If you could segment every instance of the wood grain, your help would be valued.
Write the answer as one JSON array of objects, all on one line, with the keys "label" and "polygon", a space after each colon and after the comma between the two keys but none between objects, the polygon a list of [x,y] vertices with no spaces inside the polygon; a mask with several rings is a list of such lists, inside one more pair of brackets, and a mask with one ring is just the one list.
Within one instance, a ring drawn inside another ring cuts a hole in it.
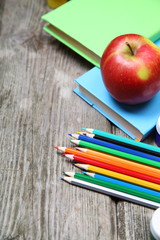
[{"label": "wood grain", "polygon": [[[58,153],[53,146],[71,146],[67,134],[79,131],[83,127],[92,127],[128,137],[79,98],[72,91],[75,86],[74,79],[93,67],[93,66],[68,48],[44,32],[42,28],[45,23],[41,20],[41,16],[50,10],[44,0],[1,0],[0,5],[0,124],[1,128],[0,133],[0,234],[0,240],[83,240],[89,239],[94,240],[145,240],[149,239],[149,224],[153,210],[86,190],[72,186],[60,180],[63,171],[75,170],[73,166]],[[154,144],[153,137],[146,139],[149,143]]]}]

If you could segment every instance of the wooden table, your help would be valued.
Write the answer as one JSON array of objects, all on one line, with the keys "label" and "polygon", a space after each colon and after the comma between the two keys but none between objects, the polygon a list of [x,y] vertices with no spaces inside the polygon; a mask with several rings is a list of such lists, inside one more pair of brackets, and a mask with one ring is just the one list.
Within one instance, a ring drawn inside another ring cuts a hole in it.
[{"label": "wooden table", "polygon": [[[63,171],[78,171],[55,150],[53,146],[72,146],[68,139],[68,133],[74,133],[84,127],[96,128],[119,135],[127,136],[72,92],[76,85],[73,80],[93,67],[92,65],[68,48],[42,30],[45,23],[40,19],[43,14],[51,10],[44,0],[0,0],[0,6],[0,111],[0,181],[1,185],[0,194],[0,240],[87,240],[145,240],[149,239],[149,225],[153,210],[148,208],[127,202],[67,184],[60,179]],[[145,141],[154,145],[154,135]]]}]

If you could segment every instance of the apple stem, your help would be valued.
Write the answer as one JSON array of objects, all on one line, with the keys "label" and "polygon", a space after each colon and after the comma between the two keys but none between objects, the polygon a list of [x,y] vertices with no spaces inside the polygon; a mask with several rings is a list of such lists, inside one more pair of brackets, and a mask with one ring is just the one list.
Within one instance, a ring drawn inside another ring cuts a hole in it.
[{"label": "apple stem", "polygon": [[126,44],[129,48],[132,55],[134,55],[134,54],[133,50],[128,42],[126,42]]}]

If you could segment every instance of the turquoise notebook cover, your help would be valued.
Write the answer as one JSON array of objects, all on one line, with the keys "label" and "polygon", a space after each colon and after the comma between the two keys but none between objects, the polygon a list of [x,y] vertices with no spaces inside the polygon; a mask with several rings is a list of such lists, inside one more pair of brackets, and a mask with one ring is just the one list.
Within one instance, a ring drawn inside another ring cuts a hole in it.
[{"label": "turquoise notebook cover", "polygon": [[[133,139],[137,138],[141,140],[145,138],[154,128],[156,124],[157,120],[160,115],[160,91],[149,101],[145,103],[137,105],[129,105],[120,103],[113,99],[109,93],[106,89],[103,83],[100,70],[98,67],[95,67],[90,70],[74,81],[80,86],[73,91],[78,95],[108,119],[118,127],[128,134]],[[101,102],[107,106],[129,123],[137,129],[141,133],[137,135],[130,131],[130,125],[128,128],[126,122],[122,124],[123,123],[115,119],[115,117],[111,116],[110,111],[104,111],[101,107],[101,103],[100,105],[95,101],[95,97]],[[160,46],[160,40],[155,43]],[[92,94],[86,97],[87,93],[88,92]],[[81,85],[82,89],[78,89]]]}]

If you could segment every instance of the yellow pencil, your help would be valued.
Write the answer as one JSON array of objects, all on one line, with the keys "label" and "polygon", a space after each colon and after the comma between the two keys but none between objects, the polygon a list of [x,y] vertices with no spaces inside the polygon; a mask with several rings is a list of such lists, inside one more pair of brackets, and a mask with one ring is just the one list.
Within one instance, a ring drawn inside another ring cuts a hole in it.
[{"label": "yellow pencil", "polygon": [[98,167],[92,165],[86,164],[75,164],[76,167],[83,169],[87,171],[90,171],[104,175],[105,175],[118,179],[135,184],[146,187],[146,188],[150,188],[155,190],[160,191],[160,185],[150,182],[140,179],[123,174],[112,171]]}]

